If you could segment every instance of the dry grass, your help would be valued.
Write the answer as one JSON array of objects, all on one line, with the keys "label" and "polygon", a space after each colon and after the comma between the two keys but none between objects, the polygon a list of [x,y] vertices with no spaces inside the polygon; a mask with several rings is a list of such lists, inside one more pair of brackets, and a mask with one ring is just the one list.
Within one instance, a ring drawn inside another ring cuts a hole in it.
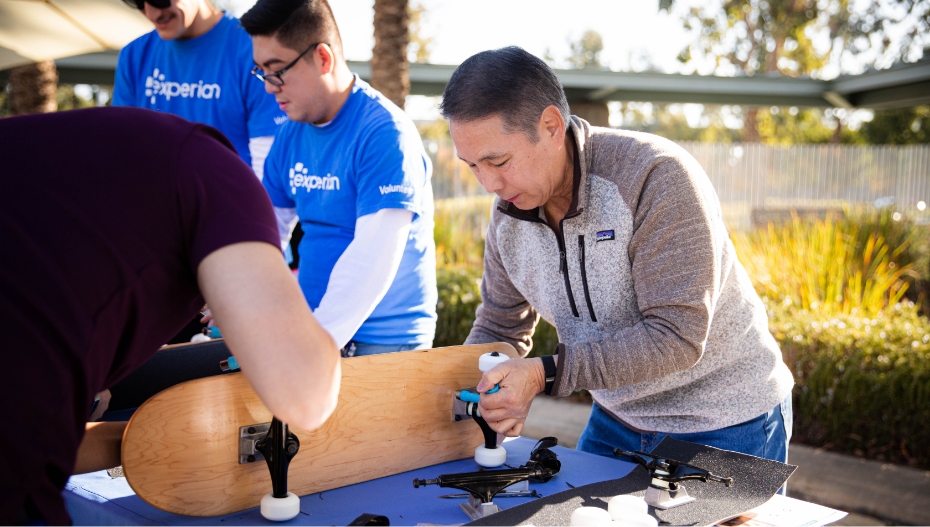
[{"label": "dry grass", "polygon": [[829,217],[825,220],[803,221],[796,217],[781,226],[770,224],[767,229],[748,233],[736,232],[731,235],[736,250],[758,293],[775,301],[793,305],[805,310],[817,310],[833,313],[873,315],[900,301],[909,287],[905,278],[913,273],[913,263],[898,263],[912,242],[908,239],[895,239],[893,244],[886,239],[885,233],[872,222],[854,219],[837,221]]}]

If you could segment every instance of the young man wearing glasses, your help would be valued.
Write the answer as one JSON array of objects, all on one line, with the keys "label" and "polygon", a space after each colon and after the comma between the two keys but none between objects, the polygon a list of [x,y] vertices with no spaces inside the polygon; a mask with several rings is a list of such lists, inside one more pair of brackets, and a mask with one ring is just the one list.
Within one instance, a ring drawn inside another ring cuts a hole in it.
[{"label": "young man wearing glasses", "polygon": [[261,179],[264,160],[271,146],[276,128],[287,119],[275,104],[274,100],[250,79],[249,72],[252,56],[252,43],[234,16],[217,9],[207,0],[123,0],[129,5],[140,10],[155,26],[155,30],[133,41],[121,51],[117,67],[113,103],[117,106],[131,106],[162,111],[215,127],[231,141],[239,155]]},{"label": "young man wearing glasses", "polygon": [[298,219],[305,233],[299,247],[300,257],[299,282],[315,315],[347,356],[426,348],[432,345],[436,319],[435,249],[433,239],[433,205],[430,181],[431,165],[412,119],[348,69],[342,54],[341,38],[329,5],[323,0],[261,0],[242,17],[242,26],[253,37],[255,75],[291,120],[279,129],[266,162],[264,184],[276,209],[282,245],[286,244]]}]

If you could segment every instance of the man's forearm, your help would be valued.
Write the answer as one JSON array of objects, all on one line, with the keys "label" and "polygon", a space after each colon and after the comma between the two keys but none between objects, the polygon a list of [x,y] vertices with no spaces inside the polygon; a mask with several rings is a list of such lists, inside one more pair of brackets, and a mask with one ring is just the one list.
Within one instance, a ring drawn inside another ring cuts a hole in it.
[{"label": "man's forearm", "polygon": [[[464,344],[480,344],[494,342],[505,342],[512,345],[523,356],[529,353],[533,345],[531,336],[538,321],[538,314],[526,300],[515,296],[492,295],[488,288],[488,283],[494,280],[494,274],[488,271],[487,262],[485,276],[480,287],[482,302],[477,309],[476,316],[473,326]],[[505,300],[509,305],[500,305]]]},{"label": "man's forearm", "polygon": [[243,242],[226,246],[208,255],[198,266],[198,283],[216,318],[230,351],[234,354],[248,380],[267,408],[278,418],[296,428],[311,430],[318,428],[334,410],[337,402],[341,371],[338,350],[330,335],[316,322],[298,285],[275,247],[261,242]]},{"label": "man's forearm", "polygon": [[691,367],[703,356],[701,346],[682,337],[666,322],[656,318],[652,318],[600,338],[587,340],[567,346],[565,356],[560,356],[561,362],[557,394],[554,390],[552,395],[565,396],[576,390],[615,389],[627,385],[659,378]]}]

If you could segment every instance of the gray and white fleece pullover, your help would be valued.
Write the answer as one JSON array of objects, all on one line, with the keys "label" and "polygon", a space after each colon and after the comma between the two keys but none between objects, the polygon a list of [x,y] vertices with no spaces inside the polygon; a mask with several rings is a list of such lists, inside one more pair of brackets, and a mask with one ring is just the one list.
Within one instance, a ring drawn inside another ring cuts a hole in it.
[{"label": "gray and white fleece pullover", "polygon": [[558,371],[552,394],[563,397],[579,389],[590,390],[596,403],[634,430],[687,433],[719,429],[752,419],[772,409],[790,393],[794,380],[769,329],[766,312],[730,242],[717,197],[707,175],[692,156],[672,142],[650,134],[594,127],[574,116],[570,124],[576,146],[573,202],[561,225],[561,237],[546,223],[541,208],[524,212],[498,199],[487,232],[482,298],[467,344],[506,341],[525,354],[532,348],[532,334],[540,315],[556,327],[560,339]]}]

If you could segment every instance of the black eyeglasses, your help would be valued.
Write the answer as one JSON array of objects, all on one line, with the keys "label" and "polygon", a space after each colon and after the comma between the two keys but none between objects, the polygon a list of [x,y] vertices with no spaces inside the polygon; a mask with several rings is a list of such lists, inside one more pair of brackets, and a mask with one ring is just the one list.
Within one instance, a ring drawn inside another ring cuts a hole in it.
[{"label": "black eyeglasses", "polygon": [[260,66],[256,65],[251,71],[251,74],[261,81],[269,83],[274,86],[279,87],[284,85],[284,81],[281,76],[290,69],[307,53],[318,46],[327,43],[321,42],[312,44],[302,52],[292,61],[274,73],[266,74],[261,70]]},{"label": "black eyeglasses", "polygon": [[123,0],[125,4],[132,8],[138,9],[140,11],[144,10],[144,4],[147,3],[158,9],[165,9],[171,6],[171,0]]}]

